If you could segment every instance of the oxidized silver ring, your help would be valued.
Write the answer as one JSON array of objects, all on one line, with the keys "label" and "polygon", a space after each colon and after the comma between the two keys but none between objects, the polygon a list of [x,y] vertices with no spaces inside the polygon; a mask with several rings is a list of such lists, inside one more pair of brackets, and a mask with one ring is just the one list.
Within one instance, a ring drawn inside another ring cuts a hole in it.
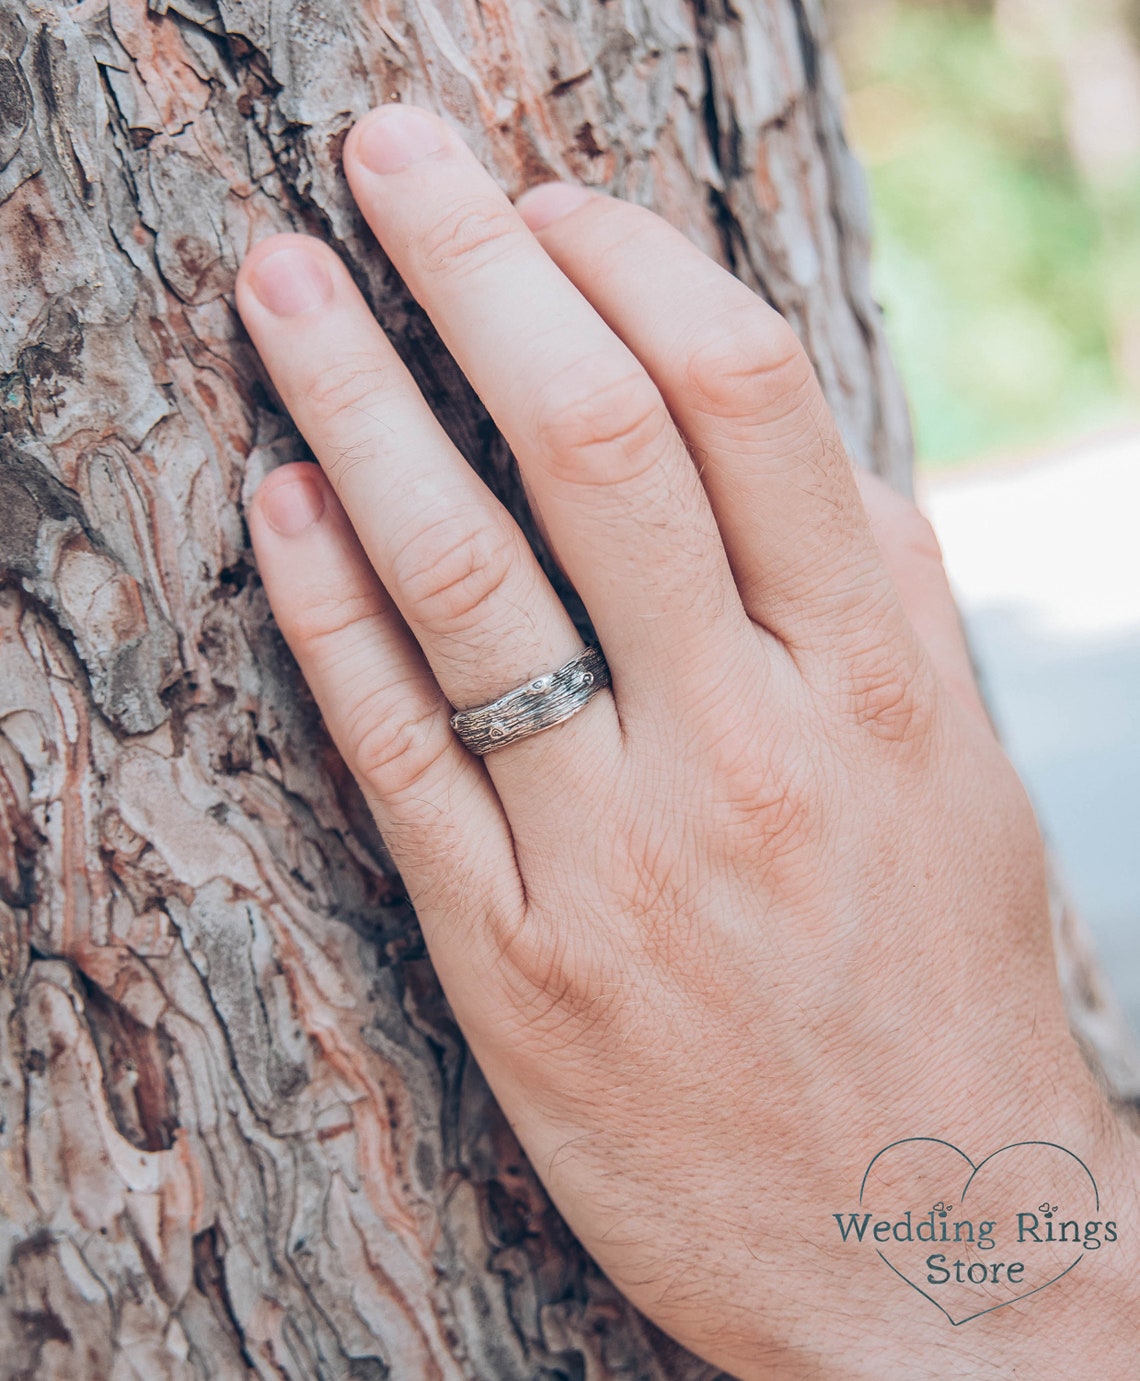
[{"label": "oxidized silver ring", "polygon": [[587,647],[558,670],[534,678],[487,704],[454,713],[449,721],[464,745],[473,753],[482,756],[498,748],[563,722],[583,708],[595,694],[611,684],[609,668],[597,644]]}]

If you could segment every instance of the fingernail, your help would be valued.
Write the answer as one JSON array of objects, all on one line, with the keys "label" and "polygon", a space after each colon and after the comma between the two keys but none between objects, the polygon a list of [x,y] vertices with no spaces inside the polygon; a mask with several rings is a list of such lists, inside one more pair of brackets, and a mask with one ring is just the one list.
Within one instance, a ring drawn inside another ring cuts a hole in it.
[{"label": "fingernail", "polygon": [[295,537],[316,522],[323,514],[325,507],[324,495],[320,486],[308,477],[274,484],[261,496],[260,510],[272,528],[282,536]]},{"label": "fingernail", "polygon": [[273,251],[256,265],[251,276],[251,287],[259,300],[270,312],[283,317],[294,317],[313,310],[329,301],[334,290],[329,273],[313,252],[301,246],[293,245]]},{"label": "fingernail", "polygon": [[387,174],[402,171],[418,161],[441,150],[446,142],[445,128],[439,119],[420,109],[393,103],[381,107],[369,114],[360,126],[355,151],[361,162],[373,172]]},{"label": "fingernail", "polygon": [[577,208],[597,194],[590,189],[570,183],[552,182],[530,189],[522,195],[516,203],[516,209],[530,229],[536,232]]}]

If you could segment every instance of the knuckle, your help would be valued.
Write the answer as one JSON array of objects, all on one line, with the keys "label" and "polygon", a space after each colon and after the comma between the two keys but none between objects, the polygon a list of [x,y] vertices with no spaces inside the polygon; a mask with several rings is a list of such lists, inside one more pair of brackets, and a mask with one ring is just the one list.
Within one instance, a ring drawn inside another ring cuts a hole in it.
[{"label": "knuckle", "polygon": [[449,275],[478,267],[492,261],[518,244],[519,232],[514,210],[488,197],[463,199],[446,210],[421,238],[417,256],[425,272],[434,276]]},{"label": "knuckle", "polygon": [[648,377],[636,366],[616,374],[600,355],[596,360],[574,366],[552,385],[539,405],[536,435],[546,454],[562,461],[571,478],[588,478],[592,483],[619,482],[635,477],[658,458],[663,440],[672,429],[672,421],[657,390]]},{"label": "knuckle", "polygon": [[493,938],[502,973],[512,991],[514,1009],[530,1022],[554,1021],[560,1023],[566,1019],[568,1007],[573,1006],[579,984],[573,975],[566,937],[557,935],[546,918],[537,913],[529,913],[519,922],[495,927]]},{"label": "knuckle", "polygon": [[790,774],[765,773],[754,770],[750,772],[737,772],[722,779],[718,805],[720,814],[727,817],[727,837],[738,841],[743,838],[756,852],[757,862],[765,869],[796,855],[818,840],[819,829],[818,812],[812,791]]},{"label": "knuckle", "polygon": [[909,555],[923,562],[943,567],[943,553],[934,528],[929,519],[916,507],[905,499],[905,516],[900,526],[904,548]]},{"label": "knuckle", "polygon": [[305,392],[306,400],[313,412],[322,418],[333,417],[345,412],[374,412],[380,399],[386,390],[388,370],[381,360],[370,354],[349,354],[332,360],[322,367],[319,373],[309,384]]},{"label": "knuckle", "polygon": [[441,707],[433,703],[411,708],[395,687],[383,687],[364,697],[346,717],[344,735],[348,759],[357,777],[367,784],[367,789],[387,804],[395,804],[423,790],[442,768],[443,761],[452,748],[452,735]]},{"label": "knuckle", "polygon": [[508,1029],[515,1062],[544,1060],[554,1048],[564,1054],[591,1045],[617,1022],[633,997],[633,984],[626,980],[622,953],[602,940],[593,946],[566,934],[566,928],[547,916],[531,913],[520,920],[511,916],[500,920],[494,935],[498,960],[497,970],[505,995],[501,1018]]},{"label": "knuckle", "polygon": [[864,656],[853,670],[847,690],[849,717],[858,728],[869,731],[875,738],[888,743],[914,744],[926,737],[931,729],[930,697],[911,657],[891,648],[882,648],[878,652]]},{"label": "knuckle", "polygon": [[625,884],[620,894],[622,913],[632,925],[640,952],[653,970],[690,969],[709,935],[704,927],[707,911],[691,863],[655,850],[647,854],[630,854]]},{"label": "knuckle", "polygon": [[735,721],[733,729],[710,743],[713,799],[709,814],[714,823],[706,844],[714,853],[723,848],[734,865],[739,862],[742,847],[765,870],[801,853],[812,856],[818,845],[829,787],[827,780],[828,760],[825,754],[807,750],[799,735],[788,738],[781,727],[772,723],[771,700],[756,699],[748,719]]},{"label": "knuckle", "polygon": [[329,706],[329,721],[346,761],[367,789],[388,801],[413,793],[430,777],[453,743],[444,703],[425,699],[420,686],[377,675],[376,649],[390,632],[387,627],[389,613],[373,595],[328,591],[311,597],[288,614],[281,629],[304,667],[320,670],[325,679],[337,686],[336,701]]},{"label": "knuckle", "polygon": [[815,385],[814,370],[800,341],[786,320],[762,301],[733,306],[703,324],[688,353],[685,375],[686,388],[702,410],[728,418],[785,415],[803,402]]},{"label": "knuckle", "polygon": [[393,558],[393,580],[419,621],[441,636],[467,633],[488,618],[489,606],[510,577],[515,553],[509,537],[499,526],[456,512],[417,533]]},{"label": "knuckle", "polygon": [[914,562],[943,566],[943,553],[933,525],[913,501],[896,490],[881,478],[868,470],[856,469],[855,474],[864,506],[876,540],[885,557],[895,565],[907,566]]},{"label": "knuckle", "polygon": [[356,646],[360,638],[370,636],[383,615],[373,594],[356,594],[330,590],[311,590],[305,600],[278,614],[278,622],[288,642],[308,660],[345,657]]}]

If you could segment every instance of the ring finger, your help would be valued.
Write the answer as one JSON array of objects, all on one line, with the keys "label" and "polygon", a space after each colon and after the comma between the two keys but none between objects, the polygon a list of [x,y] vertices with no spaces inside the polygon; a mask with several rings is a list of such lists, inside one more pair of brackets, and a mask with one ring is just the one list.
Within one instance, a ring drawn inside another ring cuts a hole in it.
[{"label": "ring finger", "polygon": [[[336,255],[312,237],[276,236],[258,246],[244,262],[237,283],[238,309],[283,400],[325,471],[378,575],[414,633],[447,699],[459,709],[487,702],[531,678],[558,668],[581,650],[581,640],[515,522],[455,449]],[[574,718],[552,731],[500,747],[486,762],[500,792],[533,792],[535,761],[549,763],[563,781],[610,759],[621,739],[614,701],[600,694]]]}]

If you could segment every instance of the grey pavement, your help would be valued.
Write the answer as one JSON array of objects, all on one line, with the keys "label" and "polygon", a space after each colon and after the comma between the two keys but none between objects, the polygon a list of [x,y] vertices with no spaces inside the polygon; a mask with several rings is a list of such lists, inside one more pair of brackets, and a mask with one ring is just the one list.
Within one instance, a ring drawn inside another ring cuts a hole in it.
[{"label": "grey pavement", "polygon": [[1140,432],[1118,434],[1031,461],[1007,462],[921,480],[919,500],[934,524],[1006,747],[1027,786],[1070,892],[1091,928],[1097,949],[1135,1031],[1140,1033]]}]

